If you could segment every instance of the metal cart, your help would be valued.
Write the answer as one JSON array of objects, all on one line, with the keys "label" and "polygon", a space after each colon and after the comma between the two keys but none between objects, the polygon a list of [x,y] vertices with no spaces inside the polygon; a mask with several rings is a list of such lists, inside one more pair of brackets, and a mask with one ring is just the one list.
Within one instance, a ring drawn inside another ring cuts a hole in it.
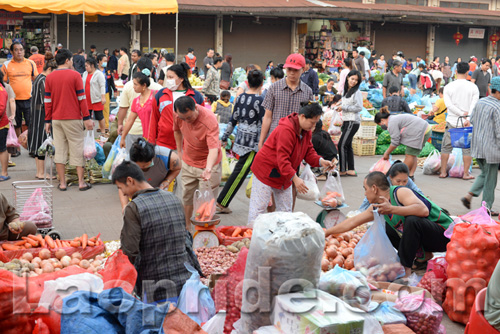
[{"label": "metal cart", "polygon": [[36,224],[39,234],[48,235],[54,239],[61,239],[61,233],[53,229],[53,190],[54,186],[47,180],[38,180],[34,181],[17,181],[12,183],[14,195],[14,205],[22,220],[29,220]]}]

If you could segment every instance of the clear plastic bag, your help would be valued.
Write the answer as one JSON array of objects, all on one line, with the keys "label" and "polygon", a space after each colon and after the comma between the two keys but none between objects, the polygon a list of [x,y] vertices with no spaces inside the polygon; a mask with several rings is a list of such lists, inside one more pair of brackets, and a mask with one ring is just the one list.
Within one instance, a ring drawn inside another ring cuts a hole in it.
[{"label": "clear plastic bag", "polygon": [[226,318],[226,314],[224,311],[220,311],[222,312],[219,312],[203,325],[202,328],[207,334],[223,334],[224,332],[224,326]]},{"label": "clear plastic bag", "polygon": [[308,191],[304,194],[297,192],[297,198],[310,201],[314,201],[318,200],[320,193],[316,180],[316,178],[312,171],[310,166],[306,164],[306,166],[302,173],[300,177],[304,182],[305,185],[308,189]]},{"label": "clear plastic bag", "polygon": [[395,307],[401,311],[407,317],[407,326],[417,333],[426,334],[433,334],[438,333],[443,315],[443,309],[430,298],[426,298],[424,293],[421,295],[415,295],[411,294],[397,299]]},{"label": "clear plastic bag", "polygon": [[182,312],[190,317],[194,321],[200,325],[211,319],[215,314],[215,305],[209,291],[208,287],[201,283],[199,272],[186,262],[185,265],[186,269],[191,272],[191,276],[185,283],[180,293],[177,306]]},{"label": "clear plastic bag", "polygon": [[51,210],[50,206],[44,198],[43,192],[41,188],[36,188],[32,194],[23,206],[23,210],[20,215],[20,221],[30,221],[37,225],[51,225],[52,221]]},{"label": "clear plastic bag", "polygon": [[84,157],[86,160],[90,160],[94,158],[96,156],[97,152],[95,145],[94,132],[92,129],[91,131],[87,131],[87,134],[84,140],[84,148],[83,153]]},{"label": "clear plastic bag", "polygon": [[215,199],[212,189],[208,186],[203,189],[197,189],[194,194],[193,199],[194,210],[193,211],[193,219],[200,222],[213,220],[212,219],[215,214],[216,210],[216,206]]},{"label": "clear plastic bag", "polygon": [[390,302],[386,301],[387,302],[382,302],[373,314],[378,321],[383,325],[392,324],[406,324],[407,321],[405,316],[402,312],[395,308],[395,303]]},{"label": "clear plastic bag", "polygon": [[341,184],[340,175],[337,171],[333,171],[328,173],[327,179],[321,191],[320,196],[321,203],[325,206],[336,207],[341,205],[345,200],[343,189]]},{"label": "clear plastic bag", "polygon": [[344,269],[336,265],[336,267],[321,275],[319,283],[319,289],[329,293],[342,299],[347,303],[352,306],[363,308],[364,306],[365,308],[370,304],[371,296],[371,292],[365,277],[361,273]]},{"label": "clear plastic bag", "polygon": [[374,210],[374,223],[363,236],[354,249],[354,260],[355,268],[370,280],[386,282],[391,282],[405,275],[405,268],[399,263],[399,258],[388,237],[385,230],[385,219]]},{"label": "clear plastic bag", "polygon": [[126,150],[126,148],[119,148],[116,153],[116,155],[113,161],[111,169],[111,172],[109,176],[109,179],[111,179],[114,172],[115,168],[123,162],[123,161],[128,160],[128,154]]},{"label": "clear plastic bag", "polygon": [[449,171],[449,176],[451,177],[458,178],[462,178],[464,175],[464,165],[462,151],[463,150],[459,149],[453,152],[455,156],[455,160],[453,165]]},{"label": "clear plastic bag", "polygon": [[328,133],[333,136],[336,136],[341,134],[341,128],[343,123],[342,119],[340,115],[337,111],[334,111],[330,123],[329,130],[328,128]]},{"label": "clear plastic bag", "polygon": [[55,153],[55,148],[53,142],[53,138],[49,135],[45,141],[42,144],[37,151],[37,155],[40,156],[45,156],[46,154],[49,156],[53,156]]},{"label": "clear plastic bag", "polygon": [[426,175],[431,175],[436,174],[440,172],[441,164],[441,155],[439,151],[435,150],[431,152],[431,153],[426,159],[423,166],[423,174]]},{"label": "clear plastic bag", "polygon": [[378,171],[383,173],[386,174],[390,168],[392,164],[392,163],[391,159],[387,160],[386,160],[382,158],[376,162],[369,170],[370,174],[372,172]]},{"label": "clear plastic bag", "polygon": [[[286,288],[285,282],[289,282],[291,278],[309,283],[307,287],[289,286],[288,292],[297,292],[305,289],[317,287],[321,272],[321,261],[325,243],[324,233],[319,224],[303,213],[277,212],[273,213],[260,215],[255,221],[253,233],[245,271],[245,278],[243,286],[243,297],[241,315],[241,319],[238,324],[237,333],[249,333],[263,326],[271,325],[270,318],[270,312],[252,312],[259,299],[259,295],[255,289],[251,288],[254,281],[258,281],[269,290],[268,305],[272,305],[273,301],[279,292],[284,293],[282,289]],[[263,273],[267,282],[258,279]]]},{"label": "clear plastic bag", "polygon": [[119,135],[115,140],[111,149],[102,168],[102,172],[103,178],[106,178],[111,179],[113,162],[117,154],[120,147],[121,136]]},{"label": "clear plastic bag", "polygon": [[14,126],[11,123],[8,131],[6,145],[7,147],[11,147],[20,148],[21,145],[20,144],[17,137]]},{"label": "clear plastic bag", "polygon": [[227,157],[225,148],[222,148],[222,159],[221,163],[222,167],[222,175],[221,180],[222,182],[226,182],[229,178],[231,174],[231,168],[230,170],[229,160]]}]

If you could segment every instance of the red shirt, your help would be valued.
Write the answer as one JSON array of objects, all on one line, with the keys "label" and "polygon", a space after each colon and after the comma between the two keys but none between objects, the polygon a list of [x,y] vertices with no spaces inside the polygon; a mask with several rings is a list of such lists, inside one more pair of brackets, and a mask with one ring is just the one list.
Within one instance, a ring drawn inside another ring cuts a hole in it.
[{"label": "red shirt", "polygon": [[54,120],[72,120],[79,119],[88,120],[90,117],[86,100],[82,79],[79,73],[70,69],[58,69],[49,74],[46,79],[45,90],[45,120],[47,124]]},{"label": "red shirt", "polygon": [[8,117],[6,112],[7,108],[8,98],[8,94],[4,86],[0,85],[0,129],[6,127],[9,123]]},{"label": "red shirt", "polygon": [[263,147],[256,155],[253,163],[251,169],[257,178],[263,183],[275,189],[286,189],[291,186],[293,178],[303,159],[312,167],[319,167],[320,157],[314,149],[311,141],[312,135],[311,131],[305,131],[300,128],[297,112],[290,115],[281,119],[279,124],[266,141]]}]

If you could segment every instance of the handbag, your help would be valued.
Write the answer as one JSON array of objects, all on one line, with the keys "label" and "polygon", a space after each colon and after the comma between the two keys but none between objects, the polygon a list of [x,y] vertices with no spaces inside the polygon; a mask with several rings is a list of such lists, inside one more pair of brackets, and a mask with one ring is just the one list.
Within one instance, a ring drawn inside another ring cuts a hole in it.
[{"label": "handbag", "polygon": [[220,89],[224,90],[228,90],[230,87],[230,81],[222,80],[220,80]]},{"label": "handbag", "polygon": [[428,120],[433,120],[435,117],[440,115],[446,112],[447,110],[447,108],[444,109],[444,110],[439,113],[432,116],[428,116]]}]

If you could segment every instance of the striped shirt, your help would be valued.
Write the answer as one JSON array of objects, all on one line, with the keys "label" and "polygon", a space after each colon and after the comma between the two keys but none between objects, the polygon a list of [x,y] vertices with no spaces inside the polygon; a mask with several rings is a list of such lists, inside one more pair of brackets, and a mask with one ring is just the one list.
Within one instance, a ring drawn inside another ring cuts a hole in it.
[{"label": "striped shirt", "polygon": [[67,69],[58,69],[49,74],[46,79],[44,103],[45,103],[45,122],[49,123],[53,120],[76,120],[81,119],[86,120],[90,119],[83,83],[79,73],[73,70]]},{"label": "striped shirt", "polygon": [[284,78],[272,84],[267,91],[263,104],[264,109],[272,111],[272,121],[268,135],[269,136],[274,129],[278,126],[280,119],[294,113],[298,113],[300,109],[300,103],[306,101],[313,101],[314,99],[312,89],[300,80],[299,86],[294,91],[286,84],[286,78]]},{"label": "striped shirt", "polygon": [[474,158],[485,159],[487,164],[493,164],[500,163],[500,101],[492,96],[488,96],[479,100],[474,109],[471,119],[473,126],[471,153]]}]

